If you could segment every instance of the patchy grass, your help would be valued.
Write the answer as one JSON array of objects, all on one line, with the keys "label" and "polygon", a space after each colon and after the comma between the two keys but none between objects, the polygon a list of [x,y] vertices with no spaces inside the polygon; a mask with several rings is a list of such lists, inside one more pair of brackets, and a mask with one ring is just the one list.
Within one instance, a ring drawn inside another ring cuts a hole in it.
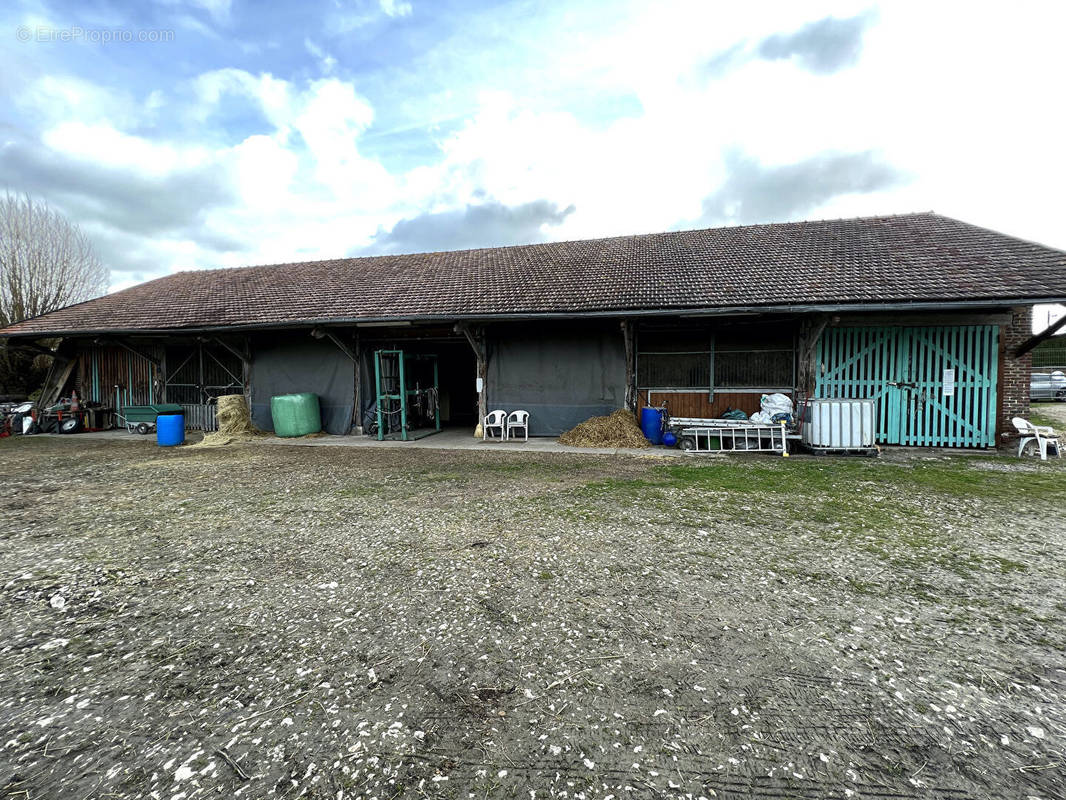
[{"label": "patchy grass", "polygon": [[1031,423],[1035,425],[1051,427],[1057,431],[1061,431],[1065,427],[1060,419],[1044,412],[1044,408],[1041,405],[1033,404],[1028,418]]},{"label": "patchy grass", "polygon": [[145,442],[96,444],[72,438],[0,442],[0,477],[10,489],[0,501],[0,743],[0,795],[16,797],[401,797],[622,796],[829,797],[1057,796],[1066,717],[1065,629],[1066,533],[1060,523],[1066,466],[1010,458],[918,456],[905,460],[752,457],[675,461],[587,456],[388,450],[241,446],[161,452]]}]

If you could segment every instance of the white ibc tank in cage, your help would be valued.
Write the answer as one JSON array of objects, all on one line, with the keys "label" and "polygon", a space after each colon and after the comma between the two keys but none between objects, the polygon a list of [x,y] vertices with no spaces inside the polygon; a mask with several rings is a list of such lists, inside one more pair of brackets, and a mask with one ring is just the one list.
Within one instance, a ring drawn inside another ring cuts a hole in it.
[{"label": "white ibc tank in cage", "polygon": [[869,449],[875,447],[877,406],[875,399],[813,399],[808,401],[802,433],[802,441],[809,447],[846,450],[857,449]]}]

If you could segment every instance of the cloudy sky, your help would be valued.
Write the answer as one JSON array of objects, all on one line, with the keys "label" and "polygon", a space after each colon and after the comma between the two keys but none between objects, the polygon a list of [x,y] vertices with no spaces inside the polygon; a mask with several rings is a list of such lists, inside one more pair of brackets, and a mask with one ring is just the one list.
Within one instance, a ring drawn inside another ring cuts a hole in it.
[{"label": "cloudy sky", "polygon": [[114,289],[181,269],[532,242],[716,225],[931,210],[1066,249],[1062,88],[1066,70],[1066,3],[794,2],[474,2],[470,0],[308,0],[264,3],[247,0],[145,0],[141,2],[5,0],[0,18],[0,187],[42,197],[84,227],[111,270]]}]

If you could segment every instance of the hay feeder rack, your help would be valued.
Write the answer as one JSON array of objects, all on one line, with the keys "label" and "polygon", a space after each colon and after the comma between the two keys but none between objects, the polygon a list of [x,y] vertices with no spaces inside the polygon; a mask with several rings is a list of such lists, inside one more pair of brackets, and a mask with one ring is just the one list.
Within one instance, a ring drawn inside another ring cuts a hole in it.
[{"label": "hay feeder rack", "polygon": [[676,431],[681,449],[688,453],[696,454],[746,452],[778,453],[784,457],[788,457],[788,440],[799,438],[787,433],[785,423],[765,425],[733,420],[670,417],[670,428]]}]

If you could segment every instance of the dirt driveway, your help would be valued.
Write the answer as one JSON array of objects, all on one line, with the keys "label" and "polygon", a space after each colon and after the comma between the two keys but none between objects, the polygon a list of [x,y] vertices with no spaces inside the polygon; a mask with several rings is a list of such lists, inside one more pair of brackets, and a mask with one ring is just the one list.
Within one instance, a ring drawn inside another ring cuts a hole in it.
[{"label": "dirt driveway", "polygon": [[8,798],[190,798],[622,797],[1064,797],[1066,730],[1066,466],[1003,458],[919,457],[906,461],[753,458],[705,462],[581,456],[261,446],[163,451],[147,443],[88,442],[71,439],[0,441],[0,796]]}]

